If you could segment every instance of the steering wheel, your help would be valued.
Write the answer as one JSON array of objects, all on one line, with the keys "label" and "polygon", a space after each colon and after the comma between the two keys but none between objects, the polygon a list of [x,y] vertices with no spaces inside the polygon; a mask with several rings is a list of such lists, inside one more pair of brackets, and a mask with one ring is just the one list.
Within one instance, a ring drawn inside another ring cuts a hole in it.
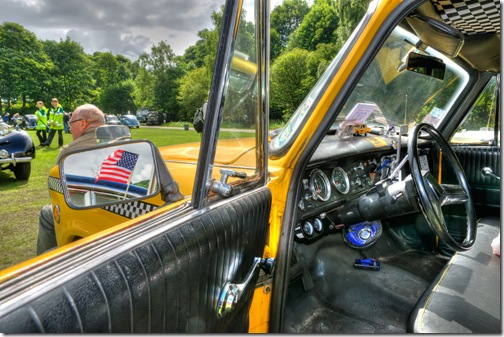
[{"label": "steering wheel", "polygon": [[[420,201],[420,207],[430,227],[441,240],[450,248],[455,251],[463,251],[471,248],[475,241],[476,235],[476,224],[474,207],[467,180],[460,163],[450,146],[440,133],[430,124],[422,123],[415,126],[409,134],[408,145],[408,151],[409,163],[414,184],[418,192],[418,196]],[[439,184],[436,179],[430,172],[421,169],[417,148],[418,138],[422,130],[430,135],[440,147],[444,156],[448,159],[452,166],[459,185]],[[461,204],[465,206],[467,219],[466,226],[466,237],[462,242],[456,241],[448,231],[442,208],[442,206]]]}]

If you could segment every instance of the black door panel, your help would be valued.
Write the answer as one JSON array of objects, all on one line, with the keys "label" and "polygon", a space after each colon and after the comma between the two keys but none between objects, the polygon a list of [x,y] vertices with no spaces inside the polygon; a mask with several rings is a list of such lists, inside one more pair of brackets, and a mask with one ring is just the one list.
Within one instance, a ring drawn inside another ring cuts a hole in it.
[{"label": "black door panel", "polygon": [[[452,146],[453,149],[464,169],[468,182],[470,186],[478,217],[482,217],[488,213],[494,213],[498,214],[500,206],[500,181],[494,178],[484,176],[481,172],[484,167],[489,167],[496,175],[500,176],[500,147],[494,146],[472,146],[462,145],[460,146]],[[443,178],[449,180],[450,172],[443,167]]]},{"label": "black door panel", "polygon": [[[265,187],[254,192],[246,194],[194,217],[187,223],[171,228],[131,250],[121,254],[80,275],[72,275],[72,279],[47,292],[24,301],[22,293],[14,294],[20,303],[28,303],[18,307],[0,308],[0,331],[5,333],[58,332],[115,332],[158,332],[247,332],[248,314],[252,296],[248,296],[253,290],[257,276],[242,298],[247,299],[225,318],[218,319],[215,310],[220,291],[227,281],[239,283],[244,279],[252,265],[254,257],[262,257],[266,239],[271,201],[271,192]],[[58,282],[57,277],[46,282]]]}]

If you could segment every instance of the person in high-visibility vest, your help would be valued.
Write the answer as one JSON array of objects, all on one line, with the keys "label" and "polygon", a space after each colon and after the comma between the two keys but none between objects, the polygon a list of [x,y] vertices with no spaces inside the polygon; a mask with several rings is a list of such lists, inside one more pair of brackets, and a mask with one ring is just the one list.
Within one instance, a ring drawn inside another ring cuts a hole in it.
[{"label": "person in high-visibility vest", "polygon": [[58,147],[63,147],[63,133],[64,125],[63,120],[64,114],[64,110],[55,97],[51,101],[52,106],[49,112],[48,120],[49,132],[48,138],[46,142],[42,143],[41,146],[50,146],[56,132],[58,130]]},{"label": "person in high-visibility vest", "polygon": [[35,112],[37,124],[36,127],[36,136],[38,137],[39,141],[39,146],[47,141],[47,135],[46,131],[47,125],[47,121],[48,113],[47,109],[42,101],[38,101],[36,104],[37,108],[38,108],[36,112]]}]

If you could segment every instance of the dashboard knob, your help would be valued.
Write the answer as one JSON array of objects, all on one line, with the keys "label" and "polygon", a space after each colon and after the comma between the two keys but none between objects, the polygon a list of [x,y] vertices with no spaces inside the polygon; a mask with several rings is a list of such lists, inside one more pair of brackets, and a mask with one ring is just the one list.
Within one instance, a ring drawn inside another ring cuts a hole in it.
[{"label": "dashboard knob", "polygon": [[303,225],[303,231],[306,235],[311,236],[313,234],[314,230],[314,229],[313,225],[309,222],[305,222]]}]

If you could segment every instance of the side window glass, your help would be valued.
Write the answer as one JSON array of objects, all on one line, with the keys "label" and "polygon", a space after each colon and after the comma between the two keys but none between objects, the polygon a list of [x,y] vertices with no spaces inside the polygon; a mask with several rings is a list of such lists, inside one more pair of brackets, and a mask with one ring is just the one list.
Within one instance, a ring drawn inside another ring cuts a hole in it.
[{"label": "side window glass", "polygon": [[[479,97],[469,113],[459,127],[451,139],[451,144],[485,145],[491,145],[500,144],[500,130],[499,126],[500,120],[496,123],[496,112],[498,95],[497,94],[497,77],[493,77],[489,82]],[[497,128],[497,139],[495,139],[495,131]]]},{"label": "side window glass", "polygon": [[258,176],[262,175],[260,153],[257,149],[261,148],[259,133],[261,128],[257,124],[257,120],[261,115],[261,100],[259,90],[260,86],[258,80],[261,52],[256,50],[257,43],[257,26],[254,14],[254,0],[244,1],[236,34],[234,49],[230,65],[230,70],[227,85],[224,90],[224,103],[221,113],[221,121],[212,174],[212,178],[218,181],[228,172],[235,172],[228,175],[227,184],[231,185],[245,181],[257,180]]}]

